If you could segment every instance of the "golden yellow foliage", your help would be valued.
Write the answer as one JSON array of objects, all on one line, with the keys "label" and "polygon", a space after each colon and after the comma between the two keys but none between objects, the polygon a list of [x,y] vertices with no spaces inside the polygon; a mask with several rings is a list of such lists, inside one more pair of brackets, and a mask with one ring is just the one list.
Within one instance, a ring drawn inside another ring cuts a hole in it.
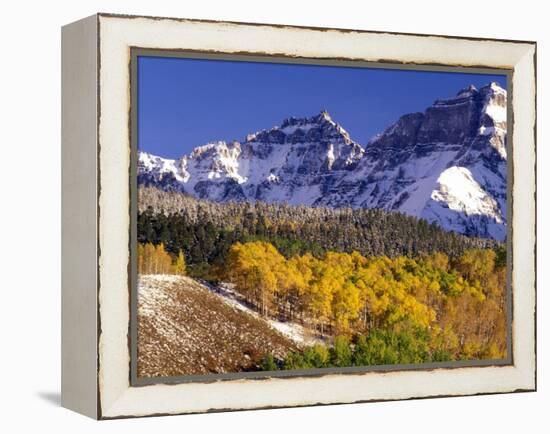
[{"label": "golden yellow foliage", "polygon": [[410,328],[428,330],[435,349],[457,358],[496,358],[505,356],[506,348],[505,286],[506,280],[506,269],[496,267],[494,250],[471,250],[453,261],[441,252],[419,259],[378,257],[366,258],[356,252],[348,253],[327,252],[321,259],[308,254],[285,259],[270,243],[259,241],[245,243],[236,243],[230,249],[225,266],[225,278],[234,284],[243,295],[264,314],[299,320],[323,333],[346,334],[380,328],[399,330]]},{"label": "golden yellow foliage", "polygon": [[143,244],[139,243],[137,247],[137,252],[138,274],[185,274],[186,268],[185,259],[181,250],[175,259],[166,251],[164,246],[162,243],[157,245],[150,243]]}]

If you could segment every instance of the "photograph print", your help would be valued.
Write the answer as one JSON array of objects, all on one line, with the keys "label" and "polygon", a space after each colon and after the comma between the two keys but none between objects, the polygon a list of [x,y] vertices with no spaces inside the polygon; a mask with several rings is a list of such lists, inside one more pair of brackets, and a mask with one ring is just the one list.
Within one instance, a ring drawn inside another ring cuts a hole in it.
[{"label": "photograph print", "polygon": [[135,273],[135,375],[138,379],[215,378],[226,375],[270,376],[388,368],[395,369],[508,363],[511,355],[507,259],[509,247],[508,214],[507,71],[423,69],[396,65],[289,63],[282,59],[204,58],[143,52],[133,58],[133,99],[136,103],[133,132],[135,206],[133,259]]}]

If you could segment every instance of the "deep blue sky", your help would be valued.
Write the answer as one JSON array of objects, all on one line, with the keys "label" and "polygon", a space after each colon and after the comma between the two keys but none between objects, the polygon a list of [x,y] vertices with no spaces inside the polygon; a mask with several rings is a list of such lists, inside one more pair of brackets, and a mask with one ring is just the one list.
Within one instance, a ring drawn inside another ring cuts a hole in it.
[{"label": "deep blue sky", "polygon": [[225,140],[243,140],[247,134],[278,125],[289,116],[303,117],[315,115],[323,108],[351,134],[352,138],[363,145],[374,135],[383,130],[405,113],[423,111],[437,99],[454,96],[459,90],[470,84],[480,87],[496,80],[501,86],[506,87],[506,75],[471,74],[301,65],[156,57],[142,56],[138,60],[138,149],[166,157],[177,158],[210,141]]}]

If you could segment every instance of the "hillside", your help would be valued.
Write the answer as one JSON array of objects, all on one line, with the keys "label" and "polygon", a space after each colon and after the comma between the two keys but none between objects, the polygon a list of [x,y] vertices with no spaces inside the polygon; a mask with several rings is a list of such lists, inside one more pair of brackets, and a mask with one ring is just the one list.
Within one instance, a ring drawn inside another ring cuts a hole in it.
[{"label": "hillside", "polygon": [[289,351],[299,349],[299,343],[275,329],[278,324],[273,325],[240,305],[237,301],[225,295],[217,294],[207,287],[193,279],[182,276],[158,275],[140,276],[138,294],[138,376],[145,377],[190,375],[257,370],[262,356],[267,352],[281,358]]},{"label": "hillside", "polygon": [[[355,252],[351,254],[330,252],[317,259],[308,253],[287,259],[271,244],[258,241],[232,245],[223,268],[217,268],[217,280],[209,283],[178,275],[145,274],[144,270],[159,266],[159,260],[166,255],[163,246],[145,246],[139,259],[140,275],[138,299],[138,376],[146,377],[320,367],[504,358],[507,352],[506,331],[506,279],[505,256],[493,250],[470,250],[454,260],[441,253],[419,259],[378,257],[366,258]],[[161,273],[180,273],[186,270],[168,263]]]}]

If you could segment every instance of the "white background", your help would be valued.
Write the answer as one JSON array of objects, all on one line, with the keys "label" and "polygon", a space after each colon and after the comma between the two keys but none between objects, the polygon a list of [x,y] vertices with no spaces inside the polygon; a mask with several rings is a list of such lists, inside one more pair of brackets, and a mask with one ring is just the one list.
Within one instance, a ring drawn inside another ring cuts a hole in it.
[{"label": "white background", "polygon": [[[0,213],[0,249],[2,278],[0,282],[0,399],[2,403],[0,430],[4,432],[43,431],[80,433],[227,432],[283,433],[288,432],[348,432],[497,433],[550,432],[550,381],[546,369],[549,365],[549,313],[547,244],[549,162],[547,122],[549,118],[548,61],[549,47],[548,14],[544,9],[545,2],[524,0],[506,1],[346,1],[218,1],[202,0],[193,4],[181,1],[145,0],[78,1],[66,2],[20,0],[3,3],[0,28],[2,52],[0,69],[0,187],[2,206]],[[538,41],[538,258],[538,392],[534,393],[303,408],[96,422],[59,407],[60,367],[60,26],[100,11],[133,14],[272,23],[530,40]]]}]

